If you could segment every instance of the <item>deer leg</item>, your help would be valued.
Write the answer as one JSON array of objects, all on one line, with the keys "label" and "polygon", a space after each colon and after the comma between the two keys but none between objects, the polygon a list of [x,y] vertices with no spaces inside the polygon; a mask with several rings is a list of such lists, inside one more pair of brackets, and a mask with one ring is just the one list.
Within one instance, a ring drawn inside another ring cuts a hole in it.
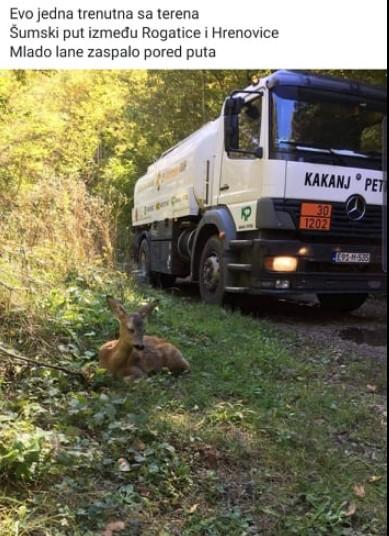
[{"label": "deer leg", "polygon": [[130,383],[139,379],[147,377],[147,374],[141,369],[137,367],[130,367],[126,372],[126,373],[123,378],[125,382]]}]

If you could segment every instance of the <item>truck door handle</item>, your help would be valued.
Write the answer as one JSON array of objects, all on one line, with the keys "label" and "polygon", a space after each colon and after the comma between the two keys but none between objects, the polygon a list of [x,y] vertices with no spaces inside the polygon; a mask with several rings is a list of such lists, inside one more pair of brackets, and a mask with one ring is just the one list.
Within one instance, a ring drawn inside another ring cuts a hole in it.
[{"label": "truck door handle", "polygon": [[229,185],[227,184],[223,184],[225,185],[220,186],[220,191],[225,191],[229,189]]}]

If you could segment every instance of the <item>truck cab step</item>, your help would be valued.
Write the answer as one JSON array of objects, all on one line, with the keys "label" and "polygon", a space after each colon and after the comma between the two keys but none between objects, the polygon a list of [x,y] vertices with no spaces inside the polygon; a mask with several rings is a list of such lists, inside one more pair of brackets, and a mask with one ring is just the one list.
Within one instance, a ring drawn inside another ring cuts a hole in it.
[{"label": "truck cab step", "polygon": [[238,263],[228,263],[228,265],[227,266],[230,271],[235,271],[251,272],[252,270],[252,264]]},{"label": "truck cab step", "polygon": [[253,244],[253,240],[244,239],[240,240],[236,239],[238,240],[231,240],[229,241],[229,245],[231,248],[238,249],[242,248],[251,247]]},{"label": "truck cab step", "polygon": [[228,286],[230,287],[225,287],[225,291],[230,293],[239,294],[243,294],[248,292],[249,291],[249,287],[236,287]]}]

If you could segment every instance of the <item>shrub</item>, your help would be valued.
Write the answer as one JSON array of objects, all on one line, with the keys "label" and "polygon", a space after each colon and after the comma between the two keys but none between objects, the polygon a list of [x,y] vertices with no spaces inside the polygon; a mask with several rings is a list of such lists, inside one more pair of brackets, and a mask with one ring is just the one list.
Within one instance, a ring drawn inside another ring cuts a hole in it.
[{"label": "shrub", "polygon": [[35,427],[30,423],[26,421],[19,421],[7,424],[0,429],[0,478],[11,482],[20,481],[29,481],[36,480],[43,472],[47,468],[47,464],[53,449],[51,442],[51,434],[39,428]]}]

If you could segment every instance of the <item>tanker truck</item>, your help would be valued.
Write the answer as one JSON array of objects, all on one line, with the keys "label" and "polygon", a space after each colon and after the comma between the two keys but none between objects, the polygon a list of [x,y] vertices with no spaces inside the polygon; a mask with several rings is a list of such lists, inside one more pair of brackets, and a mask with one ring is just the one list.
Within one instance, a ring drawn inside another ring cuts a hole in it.
[{"label": "tanker truck", "polygon": [[386,278],[382,268],[381,242],[382,232],[382,203],[386,186],[382,169],[382,126],[386,113],[386,89],[349,80],[291,71],[277,71],[245,89],[235,91],[226,98],[220,116],[171,148],[147,169],[147,173],[135,183],[133,215],[134,253],[138,273],[145,282],[172,285],[176,278],[184,278],[198,284],[202,300],[209,304],[220,304],[231,295],[316,295],[323,308],[349,312],[362,305],[369,294],[385,294]]}]

